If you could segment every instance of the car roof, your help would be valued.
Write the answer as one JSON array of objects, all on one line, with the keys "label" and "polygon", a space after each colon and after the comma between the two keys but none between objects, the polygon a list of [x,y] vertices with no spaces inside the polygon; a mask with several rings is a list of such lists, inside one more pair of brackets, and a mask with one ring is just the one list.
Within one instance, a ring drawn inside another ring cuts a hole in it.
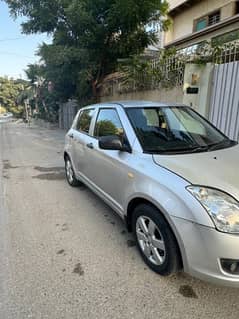
[{"label": "car roof", "polygon": [[160,102],[136,100],[130,100],[126,101],[120,101],[104,102],[97,104],[90,105],[83,108],[90,108],[95,107],[93,108],[106,107],[110,107],[114,106],[119,105],[124,108],[137,108],[144,107],[148,108],[153,107],[185,107],[185,105],[173,102],[173,103]]}]

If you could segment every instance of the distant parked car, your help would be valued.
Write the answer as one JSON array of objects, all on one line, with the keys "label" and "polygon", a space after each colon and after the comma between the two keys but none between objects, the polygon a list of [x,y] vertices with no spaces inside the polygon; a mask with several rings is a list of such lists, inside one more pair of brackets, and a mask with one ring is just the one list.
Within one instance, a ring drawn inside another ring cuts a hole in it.
[{"label": "distant parked car", "polygon": [[13,114],[9,112],[7,113],[0,114],[0,122],[4,123],[2,122],[8,122],[12,119],[13,115]]},{"label": "distant parked car", "polygon": [[126,222],[128,229],[133,231],[140,252],[145,263],[153,270],[163,276],[171,274],[181,269],[197,277],[226,285],[239,287],[239,147],[236,142],[229,139],[197,113],[187,106],[182,106],[152,102],[129,102],[107,103],[89,106],[79,111],[66,137],[64,157],[67,181],[72,186],[77,186],[81,181],[88,186],[117,212]]},{"label": "distant parked car", "polygon": [[0,117],[6,118],[11,117],[14,115],[10,112],[8,112],[6,113],[0,114]]}]

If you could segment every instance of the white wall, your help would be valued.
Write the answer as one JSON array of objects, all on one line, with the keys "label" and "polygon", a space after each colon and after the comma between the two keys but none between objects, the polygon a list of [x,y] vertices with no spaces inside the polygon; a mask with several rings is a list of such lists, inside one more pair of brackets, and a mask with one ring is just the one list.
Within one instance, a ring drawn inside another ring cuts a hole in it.
[{"label": "white wall", "polygon": [[[203,0],[196,3],[190,7],[186,8],[179,13],[173,17],[173,25],[165,35],[164,44],[166,45],[170,42],[191,34],[192,34],[193,30],[193,24],[194,20],[215,10],[221,7],[221,21],[234,15],[235,11],[235,1],[229,0]],[[171,2],[181,2],[176,0],[174,1],[168,1]]]},{"label": "white wall", "polygon": [[107,96],[102,96],[101,98],[101,102],[111,101],[130,100],[144,100],[153,101],[182,103],[183,99],[183,88],[181,87],[175,87],[171,89],[164,89],[166,88],[161,89],[142,91],[137,91],[126,93],[121,94],[116,92],[115,91],[113,95]]},{"label": "white wall", "polygon": [[184,0],[168,0],[169,5],[170,9],[171,10],[175,8],[176,7],[177,7],[185,2],[187,2],[187,0],[186,1]]},{"label": "white wall", "polygon": [[[211,95],[212,83],[212,77],[214,68],[214,64],[210,63],[205,65],[191,64],[187,64],[185,69],[184,78],[184,84],[183,93],[184,91],[183,99],[183,103],[192,107],[202,115],[207,118],[209,117],[210,99]],[[198,94],[187,94],[187,87],[198,88]],[[192,82],[193,77],[197,77],[195,83]]]}]

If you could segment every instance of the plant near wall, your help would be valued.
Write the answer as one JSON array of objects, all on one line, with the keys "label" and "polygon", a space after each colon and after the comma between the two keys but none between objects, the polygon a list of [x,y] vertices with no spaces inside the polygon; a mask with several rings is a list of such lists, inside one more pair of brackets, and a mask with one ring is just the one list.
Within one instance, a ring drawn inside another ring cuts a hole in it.
[{"label": "plant near wall", "polygon": [[[176,69],[176,64],[178,64],[178,57],[176,57],[176,48],[171,48],[166,50],[163,49],[159,51],[158,56],[153,59],[148,59],[143,55],[135,55],[128,59],[118,61],[119,63],[119,71],[123,73],[124,77],[122,83],[125,91],[154,89],[160,86],[166,88],[170,88],[176,85],[176,79],[175,75]],[[183,62],[181,58],[180,63]]]},{"label": "plant near wall", "polygon": [[196,45],[196,47],[195,51],[190,54],[185,54],[184,61],[185,59],[185,63],[192,63],[203,66],[207,64],[205,63],[211,62],[213,58],[212,53],[211,42],[207,41],[204,41]]},{"label": "plant near wall", "polygon": [[124,91],[133,90],[144,90],[150,87],[151,87],[152,82],[153,78],[153,70],[151,67],[151,62],[139,55],[135,55],[130,58],[126,59],[120,61],[119,66],[119,71],[124,75],[122,78],[122,86]]},{"label": "plant near wall", "polygon": [[156,58],[149,60],[142,55],[136,55],[127,60],[119,61],[119,70],[124,73],[124,81],[122,81],[123,88],[120,89],[123,91],[142,90],[153,89],[162,87],[167,89],[183,84],[184,70],[187,63],[197,64],[202,67],[209,63],[214,63],[218,64],[231,62],[239,60],[239,41],[236,41],[216,46],[212,46],[210,42],[205,41],[199,45],[190,52],[186,49],[175,50],[177,48],[164,49],[160,50]]}]

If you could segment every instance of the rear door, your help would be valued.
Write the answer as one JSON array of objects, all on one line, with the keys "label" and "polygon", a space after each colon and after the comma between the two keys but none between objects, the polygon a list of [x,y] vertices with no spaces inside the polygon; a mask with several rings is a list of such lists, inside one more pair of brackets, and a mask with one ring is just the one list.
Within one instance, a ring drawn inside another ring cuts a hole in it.
[{"label": "rear door", "polygon": [[88,163],[87,160],[89,148],[92,142],[92,138],[90,135],[90,130],[94,116],[95,112],[95,108],[86,108],[88,109],[83,109],[80,113],[76,123],[75,128],[73,142],[74,146],[73,147],[73,161],[76,172],[76,175],[85,177],[87,171],[87,167]]}]

